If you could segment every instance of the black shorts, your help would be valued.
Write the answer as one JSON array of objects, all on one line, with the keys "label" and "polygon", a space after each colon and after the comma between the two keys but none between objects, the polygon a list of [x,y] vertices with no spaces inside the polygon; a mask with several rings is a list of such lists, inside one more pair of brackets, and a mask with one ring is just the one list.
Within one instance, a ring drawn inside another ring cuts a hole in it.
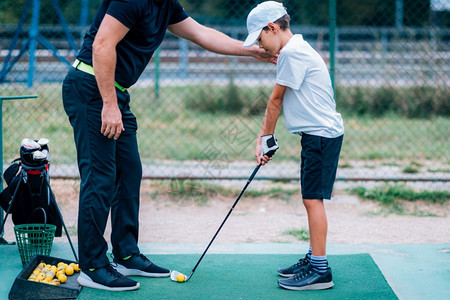
[{"label": "black shorts", "polygon": [[301,189],[303,199],[330,199],[335,181],[339,157],[343,140],[343,135],[336,138],[327,138],[313,135],[303,134],[301,140],[301,144],[302,148],[301,153]]}]

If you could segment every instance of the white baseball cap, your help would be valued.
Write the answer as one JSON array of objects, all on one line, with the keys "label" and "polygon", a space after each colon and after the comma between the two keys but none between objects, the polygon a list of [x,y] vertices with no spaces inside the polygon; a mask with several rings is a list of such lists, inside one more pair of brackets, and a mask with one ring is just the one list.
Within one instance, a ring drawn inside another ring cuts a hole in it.
[{"label": "white baseball cap", "polygon": [[275,1],[266,1],[259,4],[254,8],[250,12],[247,18],[247,25],[248,35],[243,45],[245,47],[249,47],[253,45],[256,41],[261,33],[262,29],[268,25],[268,23],[274,22],[283,16],[287,14],[287,12],[283,6],[283,4]]}]

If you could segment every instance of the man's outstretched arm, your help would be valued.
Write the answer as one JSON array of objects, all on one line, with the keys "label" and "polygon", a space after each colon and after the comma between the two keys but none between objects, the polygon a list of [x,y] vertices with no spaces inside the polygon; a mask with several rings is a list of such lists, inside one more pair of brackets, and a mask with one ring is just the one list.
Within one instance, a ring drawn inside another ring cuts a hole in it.
[{"label": "man's outstretched arm", "polygon": [[247,47],[243,47],[243,42],[232,38],[225,34],[217,30],[200,24],[193,19],[189,17],[187,19],[175,24],[169,25],[168,30],[173,34],[177,36],[190,41],[209,51],[219,54],[237,56],[250,56],[264,62],[276,63],[277,56],[273,56],[268,54],[257,46]]}]

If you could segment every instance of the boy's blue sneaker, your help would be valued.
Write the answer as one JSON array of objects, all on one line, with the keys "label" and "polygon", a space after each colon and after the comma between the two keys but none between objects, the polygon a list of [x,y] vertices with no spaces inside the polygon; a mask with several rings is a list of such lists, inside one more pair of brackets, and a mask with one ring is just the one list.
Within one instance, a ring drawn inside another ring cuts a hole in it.
[{"label": "boy's blue sneaker", "polygon": [[291,290],[320,290],[332,288],[335,285],[332,281],[332,275],[331,268],[328,267],[327,271],[325,273],[321,274],[315,272],[310,264],[300,272],[293,276],[289,278],[285,279],[278,279],[278,285],[283,288]]},{"label": "boy's blue sneaker", "polygon": [[113,291],[127,291],[134,290],[138,289],[140,285],[138,282],[128,278],[124,276],[115,270],[111,265],[109,265],[93,270],[87,270],[83,269],[77,279],[77,281],[81,286],[104,290]]},{"label": "boy's blue sneaker", "polygon": [[142,254],[132,254],[130,258],[124,259],[119,259],[114,257],[113,262],[114,260],[115,265],[113,264],[114,268],[124,276],[134,276],[157,277],[166,277],[170,276],[170,270],[160,267],[151,262],[149,259]]},{"label": "boy's blue sneaker", "polygon": [[306,255],[305,258],[301,258],[298,263],[286,268],[278,268],[277,272],[278,272],[279,275],[283,277],[291,277],[298,273],[304,269],[306,268],[309,263],[309,260]]}]

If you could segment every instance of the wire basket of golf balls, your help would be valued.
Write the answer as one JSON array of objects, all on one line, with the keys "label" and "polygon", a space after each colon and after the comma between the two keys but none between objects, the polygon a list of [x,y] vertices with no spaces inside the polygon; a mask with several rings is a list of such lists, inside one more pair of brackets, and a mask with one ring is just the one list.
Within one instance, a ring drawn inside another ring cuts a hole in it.
[{"label": "wire basket of golf balls", "polygon": [[33,256],[38,255],[50,255],[56,230],[56,226],[51,224],[22,224],[14,226],[14,230],[17,244],[23,267],[27,264]]}]

